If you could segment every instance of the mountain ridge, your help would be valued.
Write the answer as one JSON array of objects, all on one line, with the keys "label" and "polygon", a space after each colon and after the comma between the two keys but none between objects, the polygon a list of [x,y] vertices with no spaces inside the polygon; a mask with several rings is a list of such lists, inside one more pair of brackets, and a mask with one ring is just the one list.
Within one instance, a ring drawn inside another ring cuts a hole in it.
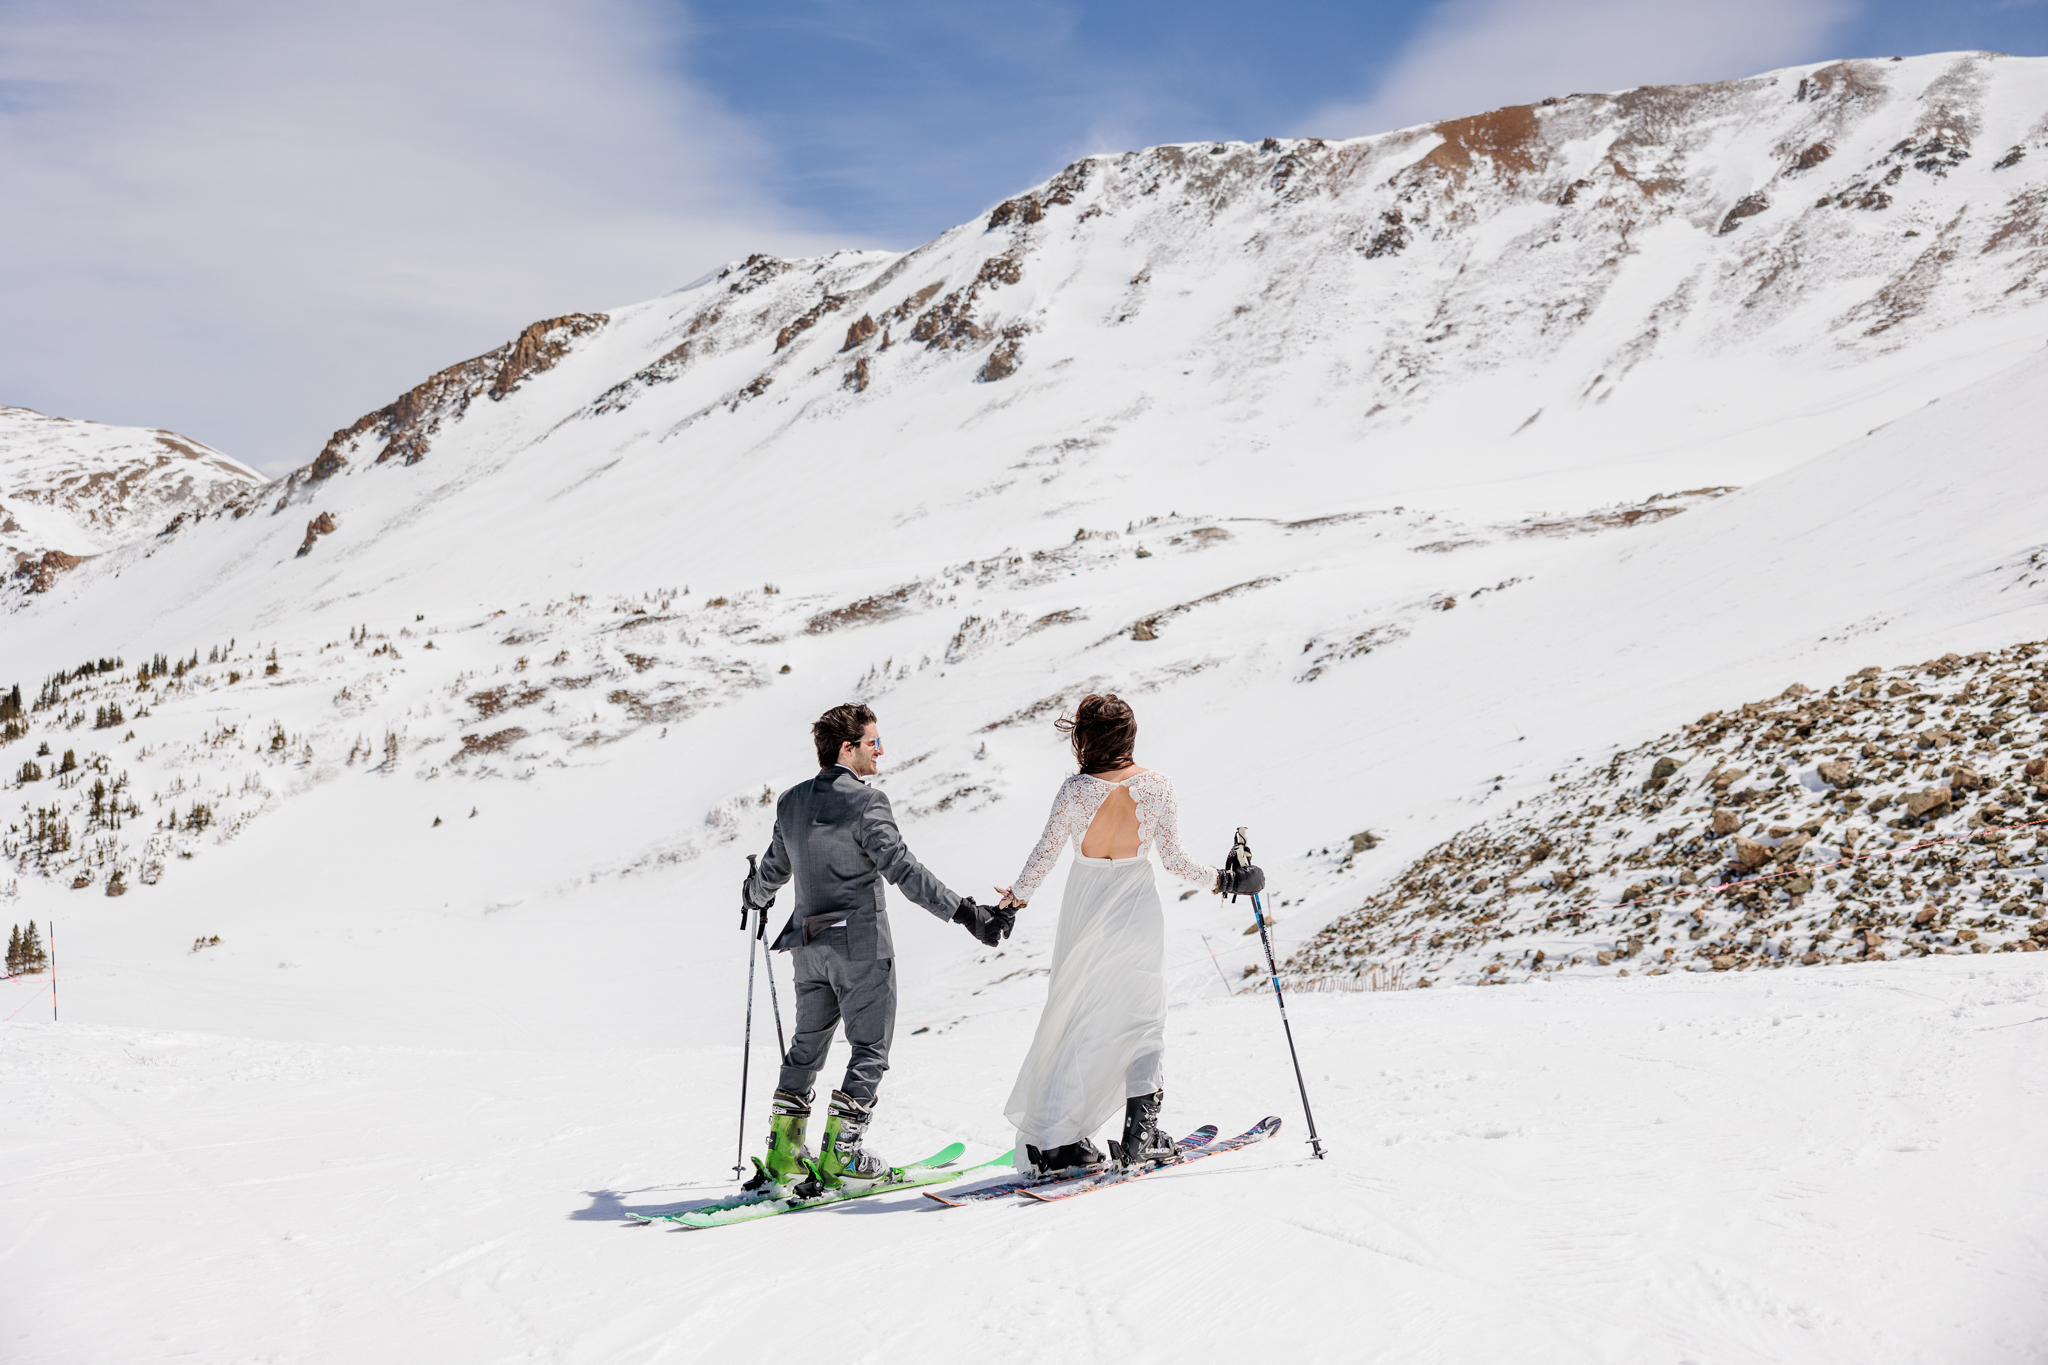
[{"label": "mountain ridge", "polygon": [[27,408],[0,406],[0,554],[8,558],[15,583],[28,593],[48,592],[58,573],[161,527],[164,520],[207,513],[266,483],[262,475],[211,447],[162,429],[122,427],[46,415]]}]

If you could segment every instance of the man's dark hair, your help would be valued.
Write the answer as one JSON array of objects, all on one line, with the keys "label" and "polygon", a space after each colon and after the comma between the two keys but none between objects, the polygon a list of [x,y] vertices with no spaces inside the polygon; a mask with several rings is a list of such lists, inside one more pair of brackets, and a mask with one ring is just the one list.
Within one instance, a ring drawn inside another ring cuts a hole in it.
[{"label": "man's dark hair", "polygon": [[813,735],[820,767],[829,767],[837,764],[842,744],[860,742],[867,725],[877,723],[875,713],[865,704],[847,702],[829,709],[813,725]]},{"label": "man's dark hair", "polygon": [[1134,714],[1128,704],[1114,694],[1090,694],[1081,700],[1072,719],[1063,718],[1055,722],[1056,728],[1070,736],[1080,772],[1090,774],[1115,770],[1133,763],[1137,727]]}]

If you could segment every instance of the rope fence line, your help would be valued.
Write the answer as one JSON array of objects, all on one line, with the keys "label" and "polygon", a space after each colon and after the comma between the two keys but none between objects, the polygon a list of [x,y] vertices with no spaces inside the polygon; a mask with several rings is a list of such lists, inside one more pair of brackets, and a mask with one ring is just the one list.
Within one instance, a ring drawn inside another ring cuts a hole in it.
[{"label": "rope fence line", "polygon": [[46,983],[43,987],[33,994],[6,1017],[10,1020],[29,1005],[40,999],[42,995],[50,990],[50,984]]}]

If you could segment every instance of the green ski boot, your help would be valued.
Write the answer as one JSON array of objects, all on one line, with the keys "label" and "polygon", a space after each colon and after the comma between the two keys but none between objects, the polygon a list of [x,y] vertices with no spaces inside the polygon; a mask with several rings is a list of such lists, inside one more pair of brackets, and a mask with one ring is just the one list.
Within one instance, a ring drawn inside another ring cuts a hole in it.
[{"label": "green ski boot", "polygon": [[812,1158],[806,1139],[812,1093],[799,1095],[785,1090],[776,1090],[771,1107],[771,1123],[767,1156],[751,1158],[756,1174],[742,1187],[748,1191],[787,1191],[806,1178]]},{"label": "green ski boot", "polygon": [[836,1090],[831,1097],[826,1128],[819,1155],[809,1163],[809,1169],[817,1185],[826,1189],[838,1189],[849,1179],[862,1182],[879,1181],[891,1170],[885,1162],[863,1148],[862,1140],[873,1113],[872,1102],[863,1102]]}]

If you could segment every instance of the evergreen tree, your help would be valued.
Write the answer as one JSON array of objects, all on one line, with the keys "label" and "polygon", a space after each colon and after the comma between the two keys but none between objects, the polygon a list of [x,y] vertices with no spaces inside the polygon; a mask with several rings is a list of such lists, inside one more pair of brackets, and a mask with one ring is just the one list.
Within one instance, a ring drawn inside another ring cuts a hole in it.
[{"label": "evergreen tree", "polygon": [[42,970],[47,964],[47,955],[41,943],[35,924],[31,921],[22,937],[20,948],[20,961],[19,970],[27,972],[36,972]]},{"label": "evergreen tree", "polygon": [[18,924],[12,926],[6,950],[5,965],[7,975],[12,976],[18,972],[21,950],[21,932]]}]

